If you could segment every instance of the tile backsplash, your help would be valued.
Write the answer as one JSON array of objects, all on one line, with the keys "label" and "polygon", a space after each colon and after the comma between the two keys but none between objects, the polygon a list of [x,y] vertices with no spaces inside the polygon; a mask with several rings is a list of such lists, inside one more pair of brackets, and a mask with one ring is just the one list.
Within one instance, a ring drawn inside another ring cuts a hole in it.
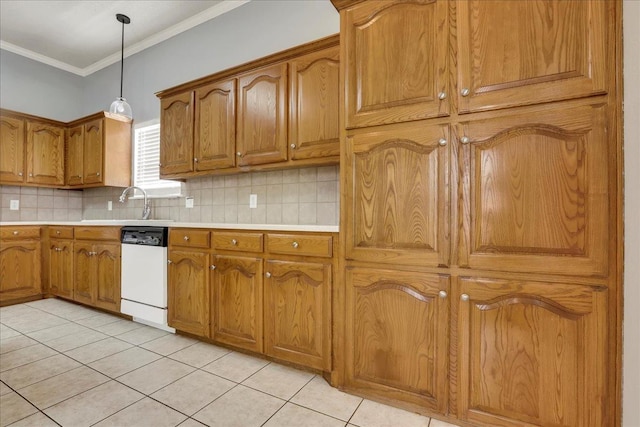
[{"label": "tile backsplash", "polygon": [[[83,205],[83,191],[73,190],[61,190],[46,188],[24,187],[0,185],[0,221],[77,221],[82,219]],[[19,200],[19,210],[10,210],[11,200]]]},{"label": "tile backsplash", "polygon": [[[151,199],[152,219],[168,219],[182,222],[275,224],[300,225],[339,225],[339,166],[326,166],[263,172],[253,172],[234,175],[196,178],[185,181],[183,197]],[[132,199],[123,204],[117,201],[123,189],[110,187],[80,190],[64,190],[0,185],[0,221],[78,221],[82,219],[136,219],[141,217],[143,203],[141,199]],[[249,194],[257,194],[257,207],[253,209],[249,207]],[[194,208],[185,208],[185,197],[194,197]],[[19,210],[10,210],[11,200],[19,200]],[[112,202],[112,211],[107,210],[108,200]]]}]

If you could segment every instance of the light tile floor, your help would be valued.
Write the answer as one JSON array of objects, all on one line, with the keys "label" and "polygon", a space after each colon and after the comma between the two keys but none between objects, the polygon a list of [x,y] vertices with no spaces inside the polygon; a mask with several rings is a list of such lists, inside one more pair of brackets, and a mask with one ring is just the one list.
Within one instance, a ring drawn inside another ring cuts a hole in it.
[{"label": "light tile floor", "polygon": [[33,302],[0,308],[0,427],[94,426],[179,427],[249,427],[256,426],[279,427],[331,427],[335,426],[382,427],[448,427],[452,425],[344,393],[328,385],[322,377],[189,338],[169,333],[58,299],[47,299]]}]

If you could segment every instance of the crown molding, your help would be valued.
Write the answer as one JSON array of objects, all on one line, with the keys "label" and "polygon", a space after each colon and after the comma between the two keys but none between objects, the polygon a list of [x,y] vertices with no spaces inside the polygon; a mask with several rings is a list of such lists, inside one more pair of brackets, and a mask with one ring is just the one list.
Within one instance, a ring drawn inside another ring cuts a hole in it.
[{"label": "crown molding", "polygon": [[[226,0],[220,3],[145,39],[124,49],[124,57],[128,57],[144,50],[221,15],[252,1],[250,0]],[[0,40],[0,48],[71,73],[84,77],[88,76],[100,70],[120,61],[121,53],[117,52],[84,68],[80,68],[15,45],[4,41]]]}]

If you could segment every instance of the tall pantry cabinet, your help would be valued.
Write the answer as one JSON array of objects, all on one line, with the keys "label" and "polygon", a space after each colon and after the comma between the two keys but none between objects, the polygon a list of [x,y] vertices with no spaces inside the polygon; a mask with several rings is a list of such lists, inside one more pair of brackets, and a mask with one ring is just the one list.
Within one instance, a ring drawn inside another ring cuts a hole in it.
[{"label": "tall pantry cabinet", "polygon": [[341,234],[345,271],[335,310],[341,314],[344,331],[336,356],[343,369],[337,381],[347,390],[455,422],[496,426],[595,426],[619,424],[619,388],[620,242],[621,144],[619,133],[619,38],[621,1],[499,0],[331,0],[341,13],[341,88],[344,97],[341,142]]}]

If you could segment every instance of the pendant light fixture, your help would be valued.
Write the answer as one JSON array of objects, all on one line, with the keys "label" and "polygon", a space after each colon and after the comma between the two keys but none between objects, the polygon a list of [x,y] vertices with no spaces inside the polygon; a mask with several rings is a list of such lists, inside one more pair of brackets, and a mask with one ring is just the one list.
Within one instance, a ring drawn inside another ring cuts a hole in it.
[{"label": "pendant light fixture", "polygon": [[120,96],[111,104],[110,109],[110,113],[112,113],[132,118],[132,111],[130,106],[122,96],[123,90],[123,74],[124,52],[124,28],[125,24],[129,24],[131,22],[129,17],[123,14],[116,14],[116,18],[118,22],[122,23],[122,33],[121,56],[121,65],[120,88]]}]

